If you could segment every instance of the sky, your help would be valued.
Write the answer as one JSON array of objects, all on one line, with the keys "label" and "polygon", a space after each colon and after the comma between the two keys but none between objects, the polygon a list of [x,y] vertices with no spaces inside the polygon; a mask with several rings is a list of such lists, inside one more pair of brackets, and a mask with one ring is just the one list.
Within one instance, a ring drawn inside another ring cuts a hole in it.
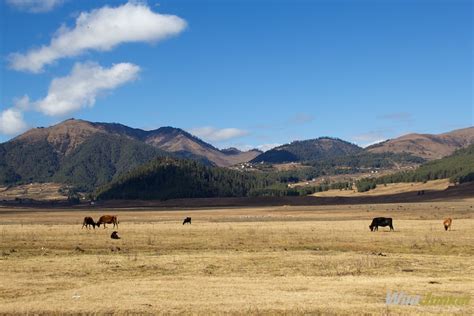
[{"label": "sky", "polygon": [[0,0],[0,142],[7,141],[30,128],[53,125],[70,118],[99,122],[115,122],[147,130],[168,126],[183,128],[219,148],[234,147],[242,149],[259,148],[264,150],[288,142],[325,136],[337,137],[363,146],[409,133],[441,133],[474,125],[473,94],[473,1],[449,0],[364,0],[305,1],[261,0],[184,1],[18,0]]}]

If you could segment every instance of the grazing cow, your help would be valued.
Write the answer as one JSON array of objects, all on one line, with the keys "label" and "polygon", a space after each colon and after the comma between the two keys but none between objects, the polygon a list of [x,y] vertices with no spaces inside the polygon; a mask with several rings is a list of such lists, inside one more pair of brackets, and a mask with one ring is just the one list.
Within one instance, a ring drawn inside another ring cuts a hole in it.
[{"label": "grazing cow", "polygon": [[90,229],[90,225],[91,226],[95,229],[96,224],[93,219],[92,217],[84,217],[82,229],[83,228],[85,227]]},{"label": "grazing cow", "polygon": [[191,224],[191,217],[186,217],[183,222],[183,225],[187,223]]},{"label": "grazing cow", "polygon": [[102,223],[104,226],[104,230],[106,227],[105,223],[106,224],[113,224],[113,228],[115,228],[116,225],[118,229],[118,223],[119,223],[116,216],[108,215],[104,215],[100,217],[97,223],[97,225],[99,228]]},{"label": "grazing cow", "polygon": [[392,223],[392,218],[378,217],[377,218],[373,218],[371,225],[369,225],[369,227],[371,231],[378,231],[378,226],[380,226],[384,227],[388,226],[390,227],[390,231],[393,231],[394,229]]},{"label": "grazing cow", "polygon": [[450,218],[446,218],[445,220],[444,218],[443,224],[446,231],[448,231],[448,229],[451,230],[452,219]]},{"label": "grazing cow", "polygon": [[118,236],[118,232],[116,231],[115,231],[111,234],[111,238],[114,239],[122,239]]}]

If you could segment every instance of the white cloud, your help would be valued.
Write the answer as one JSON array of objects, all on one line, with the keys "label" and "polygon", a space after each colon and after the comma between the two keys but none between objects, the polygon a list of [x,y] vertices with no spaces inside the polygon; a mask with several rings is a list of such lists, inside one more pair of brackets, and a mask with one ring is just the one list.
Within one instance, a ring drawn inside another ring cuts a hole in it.
[{"label": "white cloud", "polygon": [[383,136],[380,132],[374,131],[363,134],[357,135],[352,138],[359,146],[366,147],[385,141],[387,138]]},{"label": "white cloud", "polygon": [[264,152],[270,150],[274,148],[283,145],[279,143],[271,143],[269,144],[263,144],[256,146],[256,148]]},{"label": "white cloud", "polygon": [[372,145],[374,145],[385,141],[388,139],[379,139],[368,143],[366,143],[362,145],[360,145],[364,148],[368,147]]},{"label": "white cloud", "polygon": [[209,141],[222,141],[240,137],[247,135],[248,131],[243,130],[235,128],[231,128],[217,129],[213,127],[202,127],[198,128],[191,129],[191,134],[192,134]]},{"label": "white cloud", "polygon": [[65,0],[6,0],[7,4],[19,10],[34,13],[41,13],[48,12],[52,10],[56,7],[62,4]]},{"label": "white cloud", "polygon": [[254,145],[242,144],[234,144],[230,147],[234,147],[242,151],[248,151],[254,149],[258,149],[264,152],[274,148],[283,145],[279,143],[270,143],[268,144],[263,144],[255,146]]},{"label": "white cloud", "polygon": [[27,124],[24,121],[22,112],[18,109],[13,107],[0,112],[0,134],[13,135],[19,133],[23,131],[27,128]]},{"label": "white cloud", "polygon": [[24,97],[14,99],[14,107],[20,110],[25,111],[29,109],[30,107],[30,100],[28,96],[26,95],[22,96]]},{"label": "white cloud", "polygon": [[67,76],[53,79],[50,85],[47,96],[43,99],[35,102],[34,104],[38,110],[47,115],[53,116],[60,115],[64,115],[87,106],[92,107],[95,103],[96,99],[99,94],[113,89],[128,82],[136,79],[140,70],[139,66],[128,63],[115,64],[110,68],[104,68],[97,64],[93,63],[76,63],[73,68],[72,72]]},{"label": "white cloud", "polygon": [[184,30],[186,26],[186,21],[177,16],[154,13],[146,4],[135,2],[130,2],[118,7],[110,7],[106,6],[89,12],[82,12],[76,20],[74,28],[63,26],[57,30],[49,45],[38,48],[32,49],[25,54],[17,53],[9,55],[10,67],[16,70],[32,72],[36,73],[42,71],[43,67],[61,58],[76,56],[90,50],[107,51],[122,43],[133,42],[156,42],[177,34]]}]

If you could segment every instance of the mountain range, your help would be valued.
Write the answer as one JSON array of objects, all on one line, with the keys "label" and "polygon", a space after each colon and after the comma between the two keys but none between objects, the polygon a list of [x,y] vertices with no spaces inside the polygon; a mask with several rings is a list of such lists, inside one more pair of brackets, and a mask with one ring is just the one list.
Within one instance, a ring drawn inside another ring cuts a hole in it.
[{"label": "mountain range", "polygon": [[397,153],[409,153],[415,156],[430,160],[438,159],[450,155],[456,150],[461,148],[465,148],[474,143],[474,127],[470,127],[468,128],[460,129],[445,133],[436,135],[430,134],[419,134],[415,133],[409,134],[390,140],[376,144],[365,149],[369,152],[376,153],[388,152]]},{"label": "mountain range", "polygon": [[[227,168],[209,167],[192,160],[178,160],[167,158],[157,158],[112,181],[95,191],[95,197],[100,200],[137,200],[158,199],[162,200],[184,198],[227,197],[276,196],[304,196],[320,190],[327,190],[331,188],[342,189],[351,187],[353,182],[334,182],[330,185],[308,186],[297,186],[290,188],[273,177],[271,173],[241,172]],[[371,177],[356,180],[357,191],[364,192],[376,187],[377,184],[382,184],[404,182],[425,182],[432,180],[449,178],[452,183],[462,183],[474,181],[474,144],[458,150],[451,155],[443,158],[425,163],[417,168],[394,173],[379,177]],[[405,155],[400,152],[393,155]],[[372,155],[384,155],[384,153]]]},{"label": "mountain range", "polygon": [[147,131],[128,127],[124,125],[113,123],[94,123],[82,120],[70,119],[56,125],[46,128],[41,127],[32,129],[7,142],[0,145],[0,184],[12,184],[22,182],[54,182],[69,183],[88,191],[98,186],[103,185],[116,177],[133,169],[157,157],[167,156],[197,160],[207,165],[214,165],[224,167],[251,160],[262,153],[257,150],[243,152],[236,149],[220,150],[181,129],[169,127],[163,127],[155,130]]},{"label": "mountain range", "polygon": [[377,144],[364,149],[356,145],[337,138],[323,137],[307,140],[297,141],[277,147],[263,153],[257,150],[241,151],[235,148],[230,148],[221,150],[181,129],[172,127],[163,127],[149,131],[138,129],[115,123],[96,123],[74,119],[70,119],[50,127],[40,127],[32,129],[7,142],[0,144],[0,185],[35,182],[51,182],[68,183],[86,191],[91,191],[158,157],[184,158],[198,161],[209,166],[229,167],[244,162],[259,163],[263,162],[275,164],[290,162],[312,163],[320,168],[326,168],[326,163],[343,166],[355,166],[371,164],[370,168],[377,165],[389,166],[399,162],[419,163],[424,160],[432,160],[446,156],[461,148],[474,144],[474,126],[438,135],[418,134],[411,134]]},{"label": "mountain range", "polygon": [[262,153],[258,150],[252,150],[245,152],[240,151],[234,148],[229,150],[220,150],[183,130],[178,128],[168,127],[163,127],[153,130],[147,131],[140,129],[132,128],[121,124],[113,123],[95,123],[82,120],[70,119],[59,124],[46,128],[38,128],[32,129],[13,139],[11,142],[22,142],[31,143],[41,141],[47,141],[60,156],[67,156],[76,148],[92,137],[100,135],[116,136],[125,137],[129,139],[139,141],[145,144],[150,145],[165,152],[172,153],[179,157],[198,159],[220,166],[224,167],[248,161]]},{"label": "mountain range", "polygon": [[296,141],[283,145],[271,149],[253,159],[252,162],[284,163],[291,162],[297,162],[332,159],[350,155],[385,154],[385,153],[396,154],[403,154],[428,160],[433,160],[448,156],[458,149],[465,148],[474,143],[474,126],[437,135],[433,134],[419,134],[413,133],[389,140],[364,148],[338,138],[322,137],[315,139]]}]

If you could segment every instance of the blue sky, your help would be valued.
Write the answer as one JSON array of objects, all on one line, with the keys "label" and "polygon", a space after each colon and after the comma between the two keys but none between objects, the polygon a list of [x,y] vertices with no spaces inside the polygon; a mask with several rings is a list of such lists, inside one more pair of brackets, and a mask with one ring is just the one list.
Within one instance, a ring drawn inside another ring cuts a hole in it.
[{"label": "blue sky", "polygon": [[33,0],[3,0],[0,5],[1,40],[0,105],[0,141],[6,141],[28,128],[51,125],[71,117],[100,122],[114,122],[145,129],[172,126],[190,131],[220,148],[235,146],[240,148],[267,147],[300,139],[334,136],[363,145],[411,132],[440,133],[474,125],[473,108],[473,1],[394,1],[177,1],[96,1],[48,0],[37,3]]}]

